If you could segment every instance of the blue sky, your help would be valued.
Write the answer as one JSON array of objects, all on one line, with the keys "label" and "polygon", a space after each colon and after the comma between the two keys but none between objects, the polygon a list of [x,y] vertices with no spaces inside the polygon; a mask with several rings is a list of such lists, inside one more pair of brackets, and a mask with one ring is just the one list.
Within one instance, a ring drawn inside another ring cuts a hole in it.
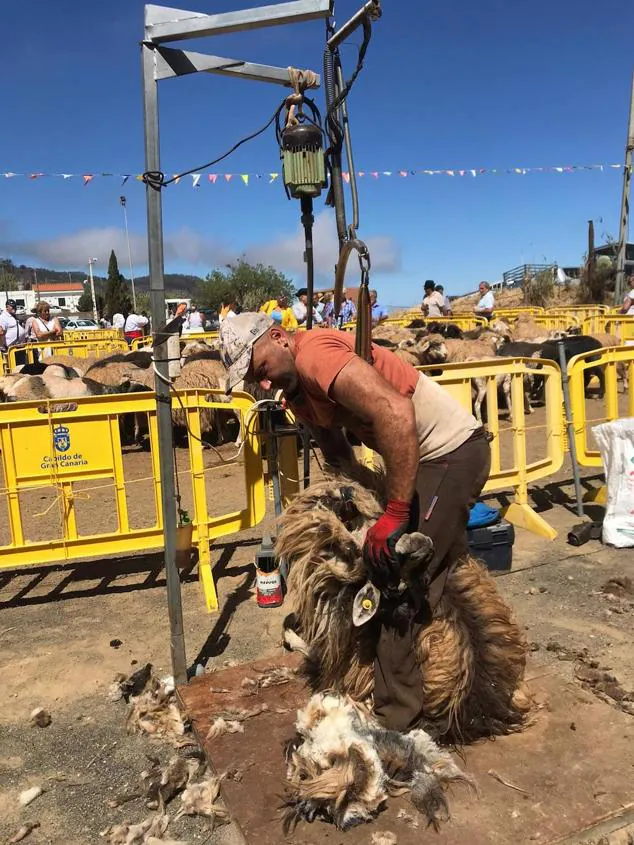
[{"label": "blue sky", "polygon": [[[625,0],[513,3],[491,0],[438,3],[386,0],[383,18],[376,24],[366,66],[349,100],[357,169],[370,172],[447,168],[501,168],[622,162],[632,64],[631,35],[634,28],[634,6]],[[621,183],[619,170],[559,174],[382,177],[361,179],[361,236],[371,243],[374,269],[372,281],[386,305],[414,303],[426,278],[435,278],[451,294],[474,289],[480,279],[496,280],[507,269],[523,262],[555,260],[564,265],[579,263],[586,244],[586,220],[595,219],[597,235],[617,234]],[[144,170],[139,43],[143,33],[143,4],[137,0],[112,0],[108,5],[75,0],[32,0],[3,7],[3,136],[0,151],[0,171],[74,173],[138,173]],[[14,178],[0,180],[0,255],[20,262],[80,270],[93,255],[104,269],[112,246],[126,268],[120,193],[126,193],[136,273],[146,272],[145,188],[133,179],[122,189],[117,178],[96,178],[85,188],[80,180]],[[203,273],[238,256],[274,263],[301,284],[302,250],[298,203],[287,201],[280,183],[268,184],[269,179],[210,183],[204,179],[196,190],[188,179],[163,191],[167,270]],[[168,175],[211,159],[269,119],[283,92],[279,87],[203,74],[160,83],[162,165]],[[186,42],[187,49],[279,65],[321,69],[324,23],[314,23]],[[219,173],[268,173],[280,169],[274,135],[270,131],[217,167]],[[316,235],[320,282],[328,282],[336,258],[333,216],[318,199]],[[249,2],[200,0],[185,7],[202,12],[231,11]],[[361,5],[360,0],[337,0],[337,18],[341,23]],[[346,69],[354,67],[355,47],[343,51]]]}]

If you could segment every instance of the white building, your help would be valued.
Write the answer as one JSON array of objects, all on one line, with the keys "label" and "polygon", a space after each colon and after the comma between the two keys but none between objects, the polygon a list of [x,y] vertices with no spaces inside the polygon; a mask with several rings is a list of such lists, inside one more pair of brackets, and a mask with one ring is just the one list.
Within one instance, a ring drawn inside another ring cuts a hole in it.
[{"label": "white building", "polygon": [[17,309],[29,312],[34,308],[39,301],[46,301],[50,306],[72,312],[76,311],[79,300],[84,291],[83,284],[75,282],[41,283],[34,284],[31,290],[22,290],[10,291],[0,294],[0,307],[4,307],[6,299],[15,299]]}]

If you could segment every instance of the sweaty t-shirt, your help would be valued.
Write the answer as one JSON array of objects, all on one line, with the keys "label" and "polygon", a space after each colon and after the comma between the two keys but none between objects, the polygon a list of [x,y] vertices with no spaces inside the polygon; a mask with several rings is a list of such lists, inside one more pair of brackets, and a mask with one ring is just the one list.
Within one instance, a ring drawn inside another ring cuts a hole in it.
[{"label": "sweaty t-shirt", "polygon": [[[330,398],[331,387],[341,371],[355,355],[354,349],[355,337],[350,333],[322,329],[295,335],[295,360],[299,381],[299,394],[286,399],[298,418],[310,424],[324,428],[336,427],[349,429],[367,446],[376,450],[376,443],[371,424],[367,423]],[[478,425],[474,417],[440,386],[385,348],[372,345],[373,364],[377,372],[401,395],[410,397],[413,401],[419,442],[420,461],[430,460],[449,453],[466,441]]]}]

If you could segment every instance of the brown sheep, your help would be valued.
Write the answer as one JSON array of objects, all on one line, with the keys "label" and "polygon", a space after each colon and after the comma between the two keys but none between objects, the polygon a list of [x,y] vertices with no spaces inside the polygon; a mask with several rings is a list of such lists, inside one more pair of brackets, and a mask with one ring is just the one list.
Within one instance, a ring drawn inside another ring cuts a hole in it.
[{"label": "brown sheep", "polygon": [[[284,624],[296,634],[306,658],[303,671],[314,691],[335,690],[359,701],[368,700],[374,689],[374,660],[378,627],[372,625],[352,626],[352,602],[367,579],[361,550],[365,533],[383,511],[383,497],[340,475],[316,482],[298,495],[280,518],[275,553],[289,565],[288,588],[294,611]],[[415,651],[424,686],[422,728],[443,741],[461,743],[523,729],[532,704],[524,690],[526,647],[524,635],[496,588],[494,580],[480,563],[468,557],[449,574],[441,601],[433,611],[433,617],[417,636]],[[342,510],[344,488],[346,493],[346,510]]]},{"label": "brown sheep", "polygon": [[[495,354],[501,339],[498,335],[491,334],[472,341],[451,339],[445,339],[438,335],[431,335],[411,350],[417,352],[422,364],[431,365],[446,363],[466,363],[490,359],[495,360]],[[486,398],[487,382],[485,378],[474,377],[472,382],[473,388],[473,399],[474,413],[478,422],[482,422],[482,406]],[[509,374],[502,374],[496,377],[497,386],[502,388],[507,409],[510,414],[511,406],[511,379]]]},{"label": "brown sheep", "polygon": [[539,343],[544,342],[548,339],[549,331],[543,326],[537,324],[531,317],[527,316],[521,315],[515,322],[512,328],[511,337],[512,341],[523,341]]}]

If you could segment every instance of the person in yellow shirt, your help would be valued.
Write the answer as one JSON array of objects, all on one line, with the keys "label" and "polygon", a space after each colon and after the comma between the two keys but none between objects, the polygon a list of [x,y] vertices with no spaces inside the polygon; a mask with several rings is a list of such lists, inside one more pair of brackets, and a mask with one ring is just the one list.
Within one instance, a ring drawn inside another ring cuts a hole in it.
[{"label": "person in yellow shirt", "polygon": [[292,331],[298,328],[298,322],[289,303],[287,295],[281,295],[278,297],[267,301],[260,307],[259,311],[269,316],[286,331]]}]

